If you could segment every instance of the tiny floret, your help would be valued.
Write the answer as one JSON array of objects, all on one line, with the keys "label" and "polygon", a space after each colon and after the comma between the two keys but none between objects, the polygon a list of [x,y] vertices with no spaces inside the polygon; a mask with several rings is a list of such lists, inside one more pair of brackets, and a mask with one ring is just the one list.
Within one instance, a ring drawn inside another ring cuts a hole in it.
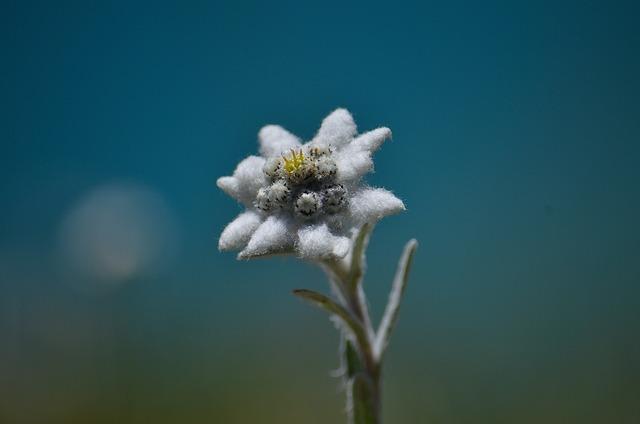
[{"label": "tiny floret", "polygon": [[269,191],[269,200],[276,205],[281,208],[286,207],[288,200],[289,200],[290,190],[287,185],[285,181],[276,181],[270,186]]},{"label": "tiny floret", "polygon": [[292,149],[289,155],[283,155],[284,164],[284,168],[287,174],[290,175],[297,172],[306,165],[305,157],[302,149],[296,151]]},{"label": "tiny floret", "polygon": [[264,127],[259,133],[261,157],[253,156],[240,163],[232,176],[219,178],[218,186],[246,206],[247,210],[227,227],[219,245],[222,250],[241,249],[240,259],[273,254],[291,253],[304,258],[314,260],[341,257],[347,254],[354,234],[364,223],[374,223],[381,218],[404,210],[404,204],[390,192],[384,189],[367,187],[362,181],[362,177],[373,169],[371,154],[392,134],[388,128],[379,128],[357,136],[353,117],[345,109],[338,109],[325,118],[316,136],[305,144],[282,127],[271,125]]},{"label": "tiny floret", "polygon": [[266,159],[263,169],[264,174],[270,178],[275,179],[283,176],[283,162],[282,158],[278,157]]},{"label": "tiny floret", "polygon": [[322,202],[321,196],[317,193],[312,191],[303,191],[297,198],[295,202],[295,210],[296,214],[304,218],[312,218],[317,215],[321,208]]},{"label": "tiny floret", "polygon": [[316,166],[317,178],[320,180],[328,180],[332,178],[336,175],[337,171],[337,166],[335,162],[331,157],[327,156],[323,156],[318,158],[316,162]]},{"label": "tiny floret", "polygon": [[261,187],[258,191],[255,202],[255,207],[265,212],[271,210],[272,206],[272,203],[270,199],[270,189],[267,187]]},{"label": "tiny floret", "polygon": [[345,205],[346,191],[342,184],[338,184],[325,187],[322,191],[322,204],[324,209],[326,213],[331,214],[335,214],[339,212],[343,209]]}]

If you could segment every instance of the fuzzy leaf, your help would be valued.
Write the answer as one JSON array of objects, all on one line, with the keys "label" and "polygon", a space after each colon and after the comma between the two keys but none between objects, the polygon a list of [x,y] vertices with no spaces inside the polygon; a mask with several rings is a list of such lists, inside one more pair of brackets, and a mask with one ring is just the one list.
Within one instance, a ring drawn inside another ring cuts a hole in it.
[{"label": "fuzzy leaf", "polygon": [[397,320],[401,301],[403,295],[405,290],[412,261],[417,245],[417,241],[413,239],[407,243],[401,256],[393,283],[388,302],[375,340],[374,349],[376,356],[380,360],[388,344],[392,332]]},{"label": "fuzzy leaf", "polygon": [[365,260],[365,251],[368,244],[369,236],[373,229],[373,225],[365,222],[360,229],[354,241],[353,250],[352,250],[350,271],[349,280],[350,288],[353,292],[364,274]]},{"label": "fuzzy leaf", "polygon": [[359,345],[364,346],[369,343],[366,332],[363,327],[359,319],[346,309],[327,296],[310,290],[302,289],[293,290],[293,294],[328,312],[332,315],[338,317],[344,324],[346,330],[350,331],[357,340]]}]

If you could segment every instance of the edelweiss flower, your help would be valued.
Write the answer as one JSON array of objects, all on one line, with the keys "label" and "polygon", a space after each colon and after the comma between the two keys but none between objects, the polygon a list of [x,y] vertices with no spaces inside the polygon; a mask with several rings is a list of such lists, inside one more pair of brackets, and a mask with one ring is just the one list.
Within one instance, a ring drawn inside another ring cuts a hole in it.
[{"label": "edelweiss flower", "polygon": [[270,125],[263,127],[258,134],[261,156],[250,156],[239,163],[232,176],[222,177],[217,180],[218,187],[243,204],[247,209],[225,228],[219,240],[219,250],[241,250],[238,257],[244,259],[275,254],[294,254],[307,259],[342,258],[349,252],[355,232],[365,223],[374,223],[383,217],[404,210],[403,202],[385,189],[368,187],[362,183],[362,177],[373,168],[372,154],[391,134],[390,129],[382,127],[357,136],[355,121],[346,109],[337,109],[324,119],[316,136],[306,144],[280,126]]}]

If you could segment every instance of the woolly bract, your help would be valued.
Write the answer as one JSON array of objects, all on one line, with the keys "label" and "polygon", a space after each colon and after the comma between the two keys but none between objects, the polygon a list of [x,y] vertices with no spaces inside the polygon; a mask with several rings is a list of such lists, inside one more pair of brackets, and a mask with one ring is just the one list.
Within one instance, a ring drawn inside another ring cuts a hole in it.
[{"label": "woolly bract", "polygon": [[374,223],[384,217],[404,210],[404,203],[386,189],[369,187],[362,182],[362,177],[373,169],[372,155],[391,134],[389,129],[383,127],[358,135],[353,117],[346,109],[337,109],[324,119],[315,137],[303,145],[299,138],[278,125],[267,125],[259,131],[260,156],[250,156],[239,163],[232,176],[220,177],[217,182],[218,187],[245,206],[246,210],[224,228],[219,240],[219,249],[225,251],[239,250],[238,258],[243,259],[276,254],[291,254],[311,260],[343,258],[350,251],[354,234],[365,223]]}]

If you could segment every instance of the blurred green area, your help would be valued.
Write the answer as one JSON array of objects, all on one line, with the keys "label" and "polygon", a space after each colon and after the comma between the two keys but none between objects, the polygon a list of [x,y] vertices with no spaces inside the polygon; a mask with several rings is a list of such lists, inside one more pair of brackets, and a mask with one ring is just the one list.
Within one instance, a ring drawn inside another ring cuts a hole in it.
[{"label": "blurred green area", "polygon": [[[337,367],[337,332],[323,314],[287,294],[297,283],[326,292],[320,271],[288,260],[275,261],[284,270],[270,269],[270,276],[261,281],[215,281],[194,277],[189,282],[138,280],[105,297],[88,297],[43,280],[23,288],[12,298],[2,298],[0,382],[1,423],[73,422],[110,423],[204,423],[314,423],[343,422],[344,399],[337,380],[328,374]],[[440,284],[421,279],[420,274],[410,282],[407,300],[385,367],[384,413],[387,423],[568,422],[595,423],[608,422],[632,423],[637,415],[637,385],[640,378],[635,358],[632,330],[602,328],[597,325],[550,322],[543,317],[545,311],[515,312],[509,305],[495,306],[502,311],[489,313],[483,300],[469,312],[511,321],[499,323],[449,316],[460,311],[437,306],[444,299],[436,292]],[[379,315],[386,288],[386,279],[393,270],[374,265],[367,281],[375,311]],[[304,281],[278,281],[291,273],[304,276]],[[419,285],[431,285],[428,296],[418,299]],[[209,284],[220,284],[224,297],[206,289]],[[416,271],[428,265],[424,258],[416,263]]]}]

